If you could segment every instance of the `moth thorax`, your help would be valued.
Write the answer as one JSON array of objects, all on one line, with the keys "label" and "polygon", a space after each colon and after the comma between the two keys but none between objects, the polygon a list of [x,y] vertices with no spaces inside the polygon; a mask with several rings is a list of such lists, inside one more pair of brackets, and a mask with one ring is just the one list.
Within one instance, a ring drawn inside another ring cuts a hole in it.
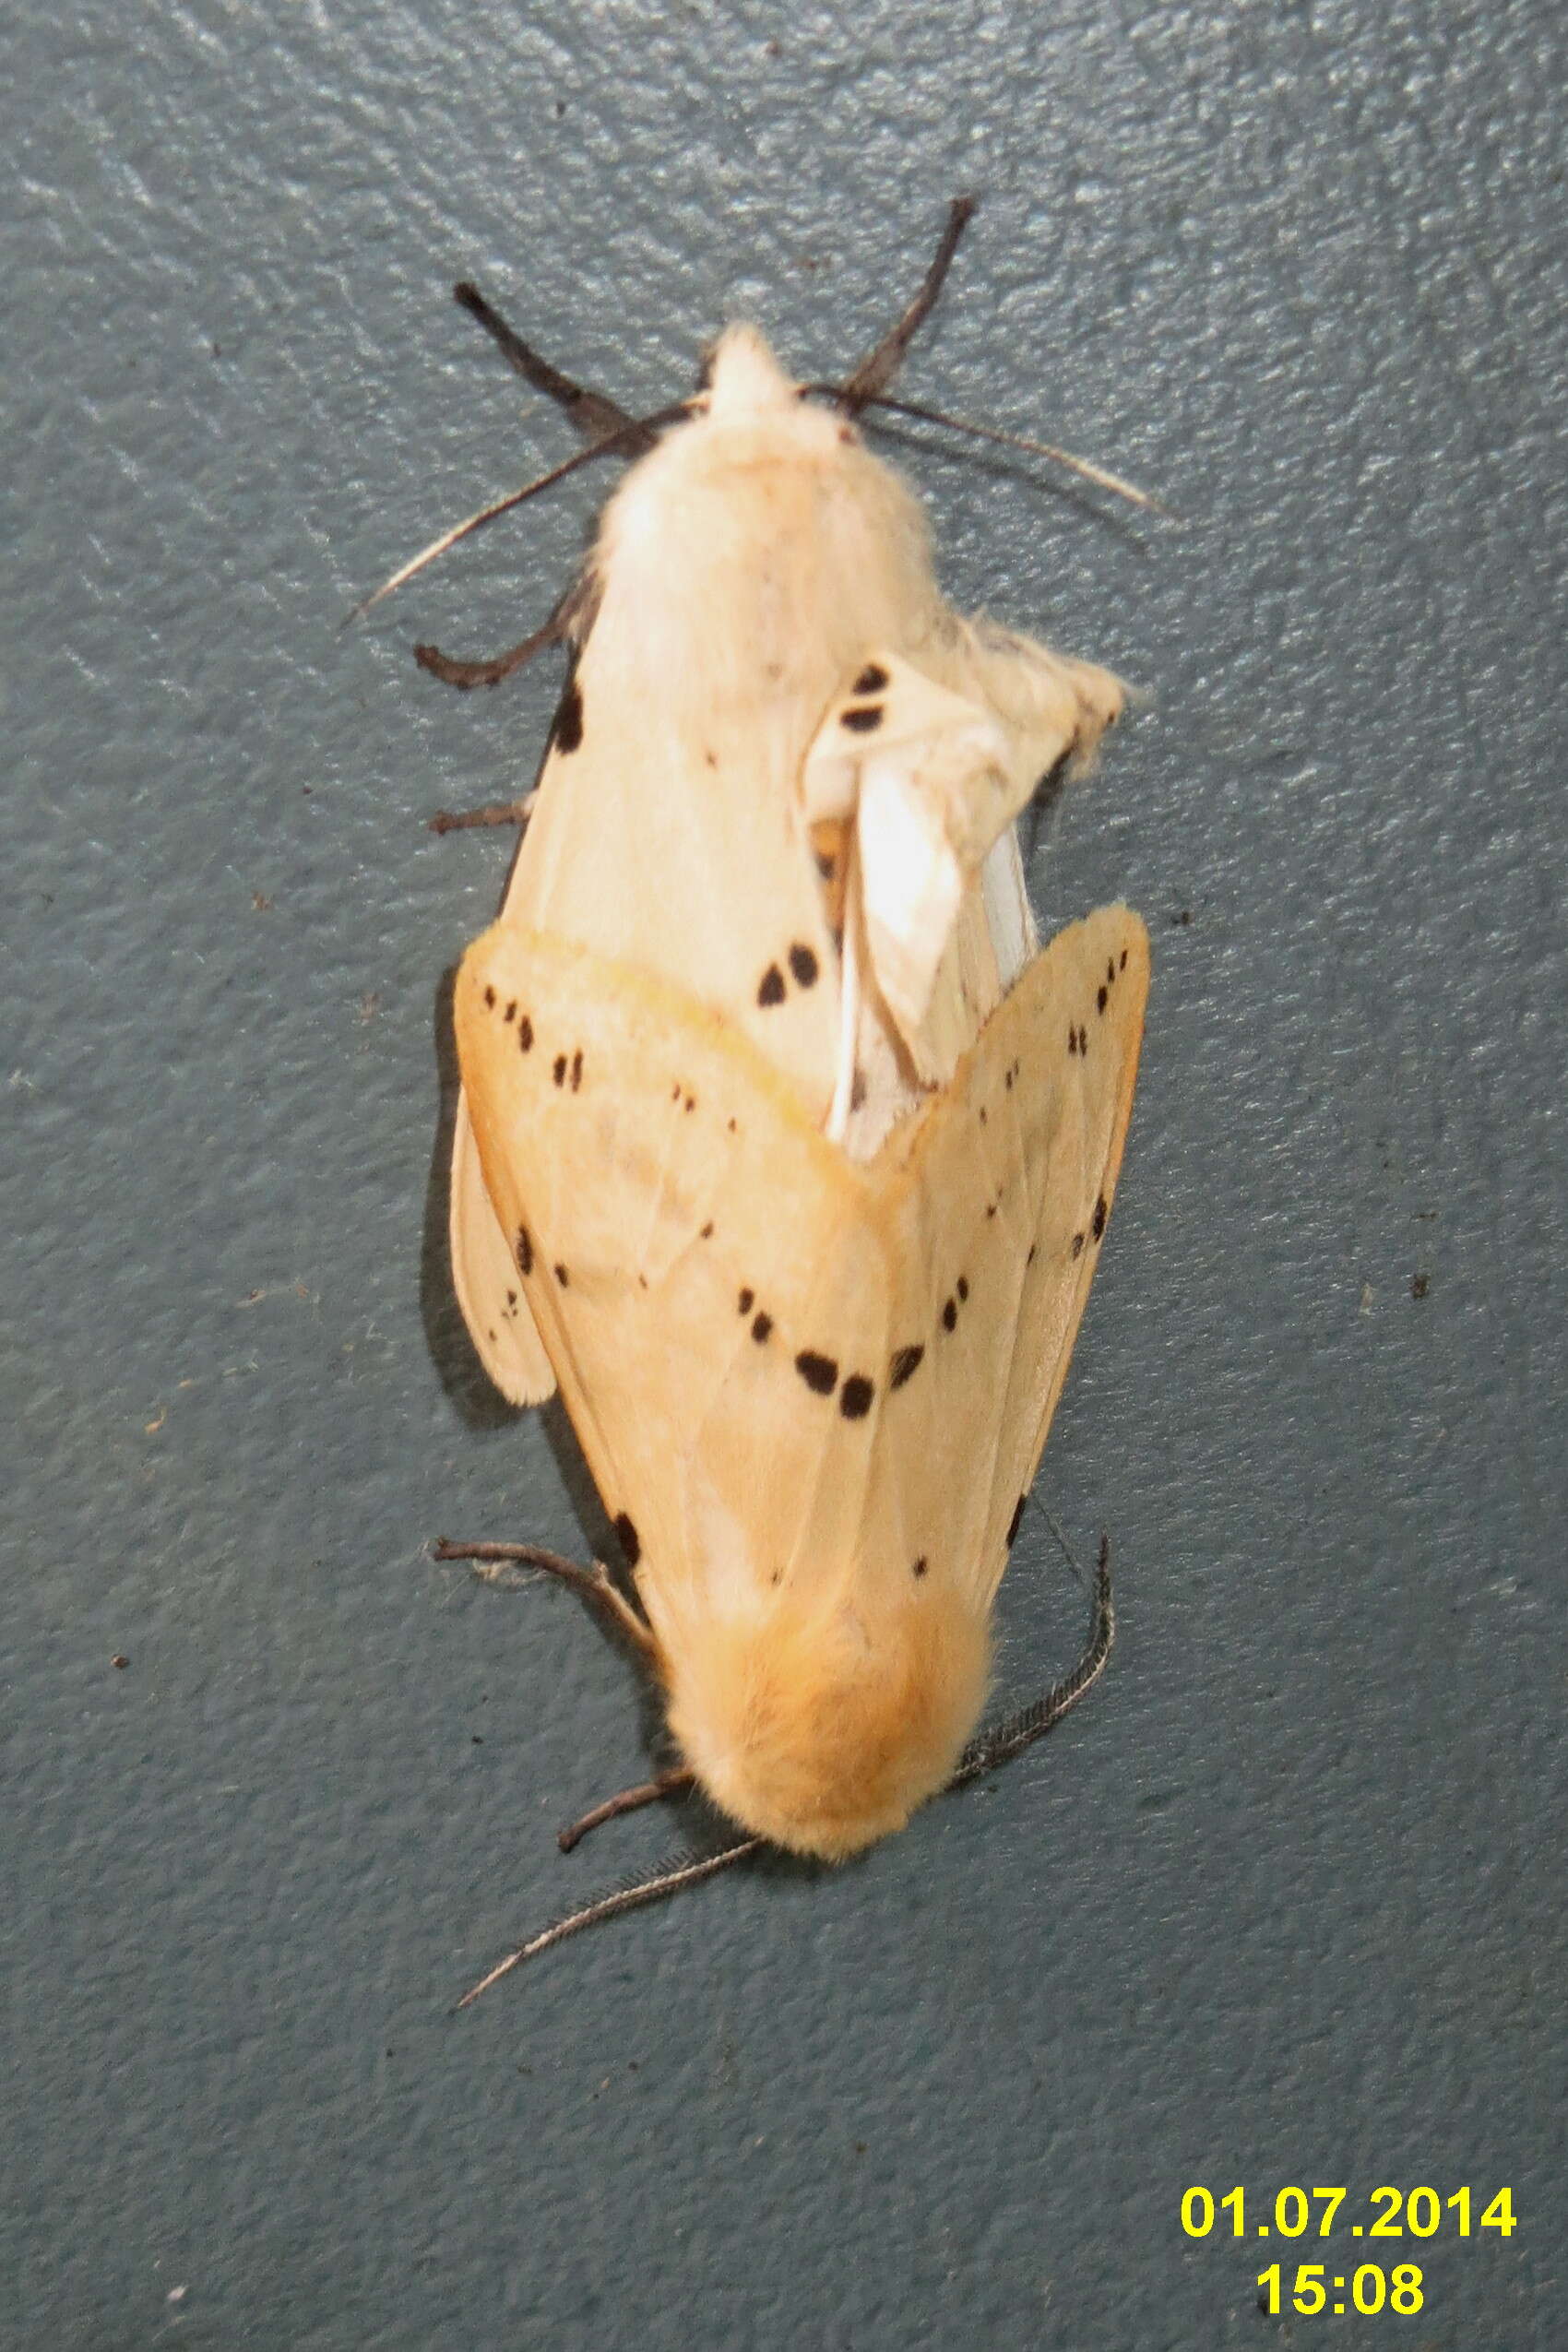
[{"label": "moth thorax", "polygon": [[914,1810],[945,1785],[980,1716],[989,1677],[990,1647],[986,1623],[935,1591],[870,1625],[848,1604],[826,1614],[780,1609],[761,1621],[711,1617],[694,1624],[670,1657],[670,1726],[683,1754],[719,1807],[748,1829],[794,1851],[837,1860],[904,1826]]}]

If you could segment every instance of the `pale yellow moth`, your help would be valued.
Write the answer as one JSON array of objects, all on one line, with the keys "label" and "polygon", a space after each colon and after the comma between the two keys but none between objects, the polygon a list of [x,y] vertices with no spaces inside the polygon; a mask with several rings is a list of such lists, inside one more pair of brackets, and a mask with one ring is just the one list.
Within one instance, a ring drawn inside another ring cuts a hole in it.
[{"label": "pale yellow moth", "polygon": [[[1039,950],[1013,822],[1042,779],[1087,760],[1123,701],[1112,676],[944,604],[919,505],[856,430],[932,301],[969,208],[960,205],[917,303],[826,407],[786,376],[754,327],[725,332],[700,392],[611,499],[567,626],[575,658],[500,920],[464,957],[454,1005],[463,1089],[454,1151],[451,1233],[455,1285],[476,1345],[497,1386],[518,1403],[560,1391],[630,1568],[643,1614],[619,1608],[662,1687],[685,1773],[753,1836],[837,1859],[889,1833],[955,1776],[989,1682],[991,1609],[1065,1372],[1117,1181],[1141,1037],[1149,958],[1145,925],[1125,907],[1105,907]],[[1101,1665],[1111,1628],[1103,1562],[1095,1644],[1061,1710]]]}]

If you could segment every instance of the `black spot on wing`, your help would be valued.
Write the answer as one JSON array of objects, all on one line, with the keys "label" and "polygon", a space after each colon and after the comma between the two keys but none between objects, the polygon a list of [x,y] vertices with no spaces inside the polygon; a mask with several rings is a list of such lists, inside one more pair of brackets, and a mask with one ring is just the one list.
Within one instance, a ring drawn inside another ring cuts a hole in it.
[{"label": "black spot on wing", "polygon": [[613,1527],[628,1568],[635,1569],[640,1558],[641,1551],[640,1539],[636,1525],[628,1514],[623,1512],[614,1518]]},{"label": "black spot on wing", "polygon": [[531,1239],[526,1227],[519,1227],[516,1248],[517,1260],[521,1273],[525,1277],[532,1272],[534,1255]]},{"label": "black spot on wing", "polygon": [[754,1302],[754,1293],[748,1286],[741,1289],[738,1298],[738,1313],[742,1315],[749,1314]]},{"label": "black spot on wing", "polygon": [[1106,1008],[1109,993],[1109,987],[1103,983],[1098,990],[1097,1002],[1098,1009],[1102,1015]]},{"label": "black spot on wing", "polygon": [[568,1066],[567,1056],[563,1053],[556,1056],[552,1067],[553,1083],[558,1087],[564,1087]]},{"label": "black spot on wing", "polygon": [[969,1294],[969,1289],[966,1277],[960,1276],[956,1286],[957,1297],[961,1303],[967,1301]]},{"label": "black spot on wing", "polygon": [[910,1379],[923,1359],[925,1350],[922,1345],[910,1345],[898,1348],[892,1357],[889,1373],[889,1386],[895,1390],[900,1388]]},{"label": "black spot on wing", "polygon": [[515,1018],[517,1007],[516,1000],[512,1000],[506,1006],[503,1018],[505,1023],[510,1024]]},{"label": "black spot on wing", "polygon": [[552,746],[559,754],[567,754],[575,753],[582,744],[584,730],[584,706],[580,689],[575,680],[568,683],[557,709],[552,733]]},{"label": "black spot on wing", "polygon": [[525,1012],[519,1020],[517,1029],[519,1048],[523,1053],[530,1051],[534,1041],[534,1032],[529,1016]]},{"label": "black spot on wing", "polygon": [[766,1343],[773,1329],[773,1318],[765,1311],[759,1311],[753,1319],[751,1329],[751,1336],[758,1345]]},{"label": "black spot on wing", "polygon": [[493,1009],[497,1001],[495,992],[493,986],[487,985],[484,992],[484,1002],[488,1009]]},{"label": "black spot on wing", "polygon": [[810,988],[817,980],[819,969],[818,959],[809,944],[795,943],[789,949],[789,961],[791,972],[798,985],[802,989]]},{"label": "black spot on wing", "polygon": [[885,711],[880,704],[860,706],[845,710],[840,717],[840,726],[848,731],[862,734],[873,731],[881,726]]},{"label": "black spot on wing", "polygon": [[554,1277],[559,1286],[564,1289],[569,1286],[569,1273],[567,1267],[563,1263],[556,1263],[553,1268]]},{"label": "black spot on wing", "polygon": [[838,1368],[836,1361],[812,1350],[803,1350],[796,1355],[795,1368],[806,1384],[814,1394],[831,1396],[837,1384]]},{"label": "black spot on wing", "polygon": [[858,1420],[868,1415],[874,1396],[874,1384],[869,1377],[855,1373],[845,1380],[840,1396],[840,1413],[847,1420]]},{"label": "black spot on wing", "polygon": [[787,992],[782,973],[777,964],[770,964],[763,975],[757,988],[756,1000],[760,1007],[768,1008],[782,1003]]},{"label": "black spot on wing", "polygon": [[1079,1231],[1073,1235],[1071,1249],[1071,1255],[1075,1260],[1080,1254],[1085,1244],[1086,1237],[1085,1232]]},{"label": "black spot on wing", "polygon": [[867,664],[857,676],[850,690],[853,695],[865,695],[883,692],[890,683],[887,671],[879,664],[873,662]]},{"label": "black spot on wing", "polygon": [[1094,1239],[1098,1241],[1101,1237],[1105,1229],[1108,1213],[1108,1204],[1103,1194],[1098,1198],[1091,1221],[1091,1229]]},{"label": "black spot on wing", "polygon": [[956,1326],[957,1316],[956,1301],[950,1295],[943,1307],[941,1321],[945,1331],[951,1333]]},{"label": "black spot on wing", "polygon": [[583,1051],[579,1049],[573,1053],[570,1068],[570,1084],[572,1092],[576,1092],[580,1087],[583,1072]]},{"label": "black spot on wing", "polygon": [[916,1580],[923,1578],[927,1573],[928,1563],[926,1557],[922,1555],[912,1563],[912,1574]]}]

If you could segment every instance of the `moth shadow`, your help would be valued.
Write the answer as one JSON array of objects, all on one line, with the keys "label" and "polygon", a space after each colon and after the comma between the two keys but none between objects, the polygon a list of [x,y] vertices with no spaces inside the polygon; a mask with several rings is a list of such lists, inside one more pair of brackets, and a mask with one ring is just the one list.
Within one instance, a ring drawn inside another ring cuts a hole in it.
[{"label": "moth shadow", "polygon": [[[1146,563],[1153,563],[1155,552],[1149,541],[1146,518],[1135,511],[1124,512],[1110,502],[1107,493],[1074,478],[1055,479],[1004,455],[983,456],[970,447],[948,445],[879,422],[874,431],[878,445],[886,443],[907,460],[944,461],[982,481],[1015,490],[1022,485],[1062,513],[1067,519],[1105,530]],[[912,463],[907,469],[912,479],[916,470]]]},{"label": "moth shadow", "polygon": [[453,1143],[460,1088],[453,1012],[457,964],[445,969],[437,986],[434,1006],[434,1036],[439,1087],[439,1108],[423,1204],[420,1267],[420,1306],[427,1346],[443,1387],[467,1427],[478,1431],[501,1428],[519,1421],[524,1409],[508,1404],[493,1384],[472,1342],[456,1292],[451,1265],[447,1221]]}]

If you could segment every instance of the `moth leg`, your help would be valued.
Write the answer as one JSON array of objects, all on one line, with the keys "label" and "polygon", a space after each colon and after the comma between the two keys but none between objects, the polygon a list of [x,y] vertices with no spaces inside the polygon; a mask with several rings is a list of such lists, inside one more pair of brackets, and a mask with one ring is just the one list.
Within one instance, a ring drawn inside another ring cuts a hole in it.
[{"label": "moth leg", "polygon": [[612,1819],[639,1809],[695,1784],[695,1774],[689,1766],[673,1768],[643,1783],[628,1787],[588,1811],[558,1833],[558,1844],[563,1853],[571,1851],[587,1833]]},{"label": "moth leg", "polygon": [[[555,367],[523,340],[471,282],[460,281],[453,288],[454,299],[486,330],[515,372],[533,387],[555,402],[586,442],[592,443],[611,434],[624,433],[637,422],[609,397],[582,386]],[[624,445],[629,452],[653,446],[653,434],[644,431],[640,439],[628,439]]]},{"label": "moth leg", "polygon": [[504,1586],[507,1580],[491,1572],[499,1567],[516,1565],[550,1574],[577,1592],[590,1605],[600,1610],[612,1625],[643,1655],[651,1657],[658,1653],[652,1631],[617,1588],[604,1565],[596,1560],[587,1569],[544,1548],[524,1543],[485,1542],[458,1544],[441,1538],[433,1546],[433,1557],[443,1562],[469,1560],[487,1582]]},{"label": "moth leg", "polygon": [[897,323],[861,362],[844,384],[841,397],[851,410],[885,391],[896,376],[913,339],[935,304],[958,245],[977,205],[974,196],[962,196],[951,202],[947,222],[934,257],[914,299]]},{"label": "moth leg", "polygon": [[454,830],[513,825],[525,827],[532,814],[538,796],[536,788],[516,801],[489,804],[466,812],[437,811],[428,821],[428,829],[440,836]]},{"label": "moth leg", "polygon": [[536,655],[567,637],[568,621],[565,606],[559,604],[540,628],[501,655],[486,659],[468,660],[446,656],[434,646],[424,642],[414,647],[414,657],[420,667],[445,683],[462,690],[495,685],[528,664]]}]

